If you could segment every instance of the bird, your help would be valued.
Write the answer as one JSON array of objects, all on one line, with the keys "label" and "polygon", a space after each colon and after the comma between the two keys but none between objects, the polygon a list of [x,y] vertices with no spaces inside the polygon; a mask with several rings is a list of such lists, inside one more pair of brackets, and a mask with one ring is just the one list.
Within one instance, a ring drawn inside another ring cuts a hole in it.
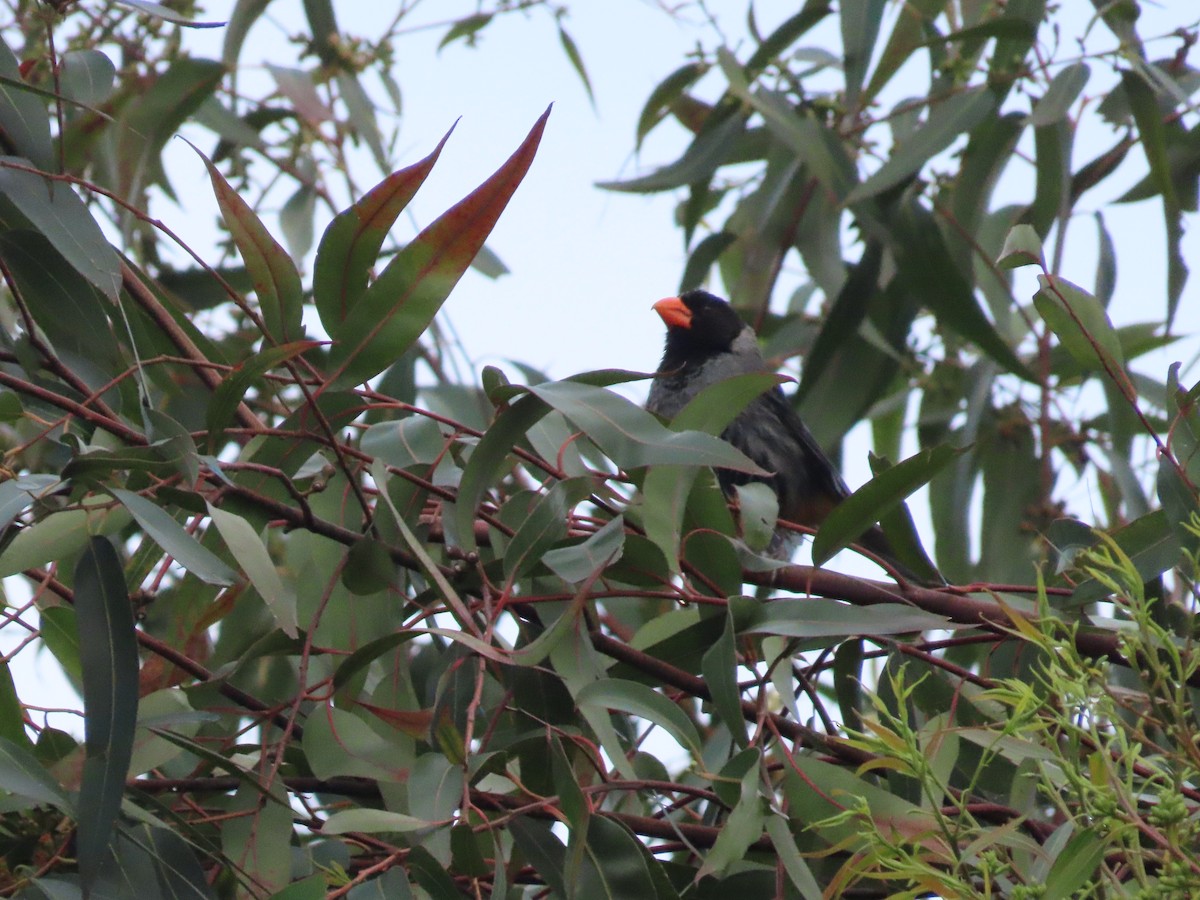
[{"label": "bird", "polygon": [[[850,492],[837,469],[777,385],[752,400],[720,435],[768,474],[758,475],[717,468],[717,480],[728,499],[738,485],[763,482],[778,496],[779,519],[816,528]],[[666,326],[665,350],[649,390],[645,409],[669,421],[706,387],[737,375],[772,371],[761,354],[756,334],[727,301],[703,290],[693,290],[657,301],[653,307]],[[856,543],[884,561],[906,579],[923,581],[898,559],[883,531],[876,525],[863,534]],[[778,528],[767,552],[782,559],[789,556],[797,541],[794,532]]]}]

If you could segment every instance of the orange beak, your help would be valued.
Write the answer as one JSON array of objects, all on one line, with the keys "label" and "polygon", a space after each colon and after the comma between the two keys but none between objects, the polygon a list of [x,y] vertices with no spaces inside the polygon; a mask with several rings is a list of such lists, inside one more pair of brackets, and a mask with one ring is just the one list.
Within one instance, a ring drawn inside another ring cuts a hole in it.
[{"label": "orange beak", "polygon": [[668,328],[691,328],[692,312],[679,297],[667,297],[653,304],[653,308],[664,322]]}]

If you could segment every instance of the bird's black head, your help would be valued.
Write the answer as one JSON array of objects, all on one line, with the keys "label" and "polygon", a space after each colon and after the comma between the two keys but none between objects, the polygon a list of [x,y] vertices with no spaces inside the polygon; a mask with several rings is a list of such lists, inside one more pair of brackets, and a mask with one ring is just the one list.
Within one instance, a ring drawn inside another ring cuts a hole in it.
[{"label": "bird's black head", "polygon": [[672,369],[722,353],[731,351],[732,344],[744,327],[744,323],[728,302],[702,290],[693,290],[676,297],[666,298],[654,304],[654,308],[668,327],[662,369]]}]

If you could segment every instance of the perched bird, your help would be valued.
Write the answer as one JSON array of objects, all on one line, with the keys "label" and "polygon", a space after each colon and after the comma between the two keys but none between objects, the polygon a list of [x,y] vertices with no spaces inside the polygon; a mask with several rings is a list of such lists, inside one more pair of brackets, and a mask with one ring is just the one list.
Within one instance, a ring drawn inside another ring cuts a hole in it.
[{"label": "perched bird", "polygon": [[[730,496],[736,486],[759,480],[773,489],[778,498],[780,519],[816,528],[849,492],[844,481],[777,385],[750,402],[720,435],[770,474],[764,477],[719,468],[716,473],[723,491]],[[700,289],[657,301],[653,307],[667,327],[664,354],[649,392],[647,410],[670,420],[704,387],[740,374],[771,371],[762,357],[754,330],[742,321],[730,303]],[[876,525],[859,538],[858,543],[897,569],[902,576],[917,578],[906,566],[898,562],[883,532]],[[792,532],[778,530],[769,550],[775,555],[787,557],[796,540]]]}]

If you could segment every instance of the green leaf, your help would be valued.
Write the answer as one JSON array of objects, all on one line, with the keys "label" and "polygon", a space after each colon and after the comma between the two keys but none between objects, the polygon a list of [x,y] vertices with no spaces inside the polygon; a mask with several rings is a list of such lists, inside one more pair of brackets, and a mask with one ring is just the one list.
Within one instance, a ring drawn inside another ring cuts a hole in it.
[{"label": "green leaf", "polygon": [[878,292],[879,277],[883,256],[883,247],[878,241],[869,240],[859,259],[845,279],[829,310],[811,347],[805,356],[804,377],[798,390],[797,398],[803,398],[815,383],[814,374],[826,371],[840,355],[846,354],[848,344],[854,341],[869,313],[872,299]]},{"label": "green leaf", "polygon": [[724,629],[721,636],[703,655],[701,669],[704,680],[712,695],[713,702],[725,728],[729,731],[737,745],[743,749],[749,744],[740,702],[741,698],[737,683],[737,664],[733,617],[727,614]]},{"label": "green leaf", "polygon": [[544,553],[567,536],[567,514],[572,506],[586,495],[590,484],[583,482],[559,481],[543,494],[521,493],[510,500],[502,511],[502,519],[507,522],[514,522],[510,508],[511,504],[517,504],[515,520],[517,527],[504,552],[504,568],[506,577],[511,580],[526,574],[539,564]]},{"label": "green leaf", "polygon": [[5,737],[0,737],[0,789],[10,795],[23,798],[33,803],[48,805],[74,816],[75,807],[69,796],[49,774],[44,767],[27,747],[17,744]]},{"label": "green leaf", "polygon": [[823,522],[813,542],[812,552],[814,563],[819,566],[860,537],[875,523],[889,511],[900,505],[906,497],[929,482],[934,476],[962,454],[964,450],[944,445],[921,451],[878,475],[839,504]]},{"label": "green leaf", "polygon": [[116,146],[113,156],[116,165],[119,193],[123,196],[132,199],[141,195],[149,184],[159,182],[170,192],[162,167],[162,154],[167,141],[176,134],[185,121],[214,94],[225,75],[225,67],[217,61],[183,55],[172,62],[163,74],[149,77],[139,84],[136,101],[125,104],[116,125]]},{"label": "green leaf", "polygon": [[771,488],[761,482],[752,482],[745,485],[737,485],[735,489],[738,503],[738,520],[741,527],[741,535],[743,540],[750,549],[760,553],[766,552],[774,537],[779,515],[779,503],[777,495]]},{"label": "green leaf", "polygon": [[915,174],[932,158],[948,148],[962,134],[968,132],[994,112],[996,104],[993,94],[985,88],[975,87],[946,98],[938,98],[931,107],[928,119],[909,141],[896,147],[881,167],[863,183],[851,190],[845,201],[849,206],[875,196],[902,183]]},{"label": "green leaf", "polygon": [[295,260],[303,260],[311,248],[313,237],[313,217],[315,212],[317,196],[316,190],[310,184],[302,184],[284,203],[279,213],[280,226],[290,254]]},{"label": "green leaf", "polygon": [[454,508],[454,540],[466,551],[476,547],[473,527],[476,511],[485,493],[507,465],[512,448],[518,445],[522,436],[550,410],[547,405],[533,395],[518,400],[493,422],[481,438],[463,471]]},{"label": "green leaf", "polygon": [[331,705],[321,706],[305,725],[302,743],[306,763],[317,778],[327,779],[341,776],[365,778],[381,784],[401,783],[408,778],[408,769],[415,755],[414,742],[408,734],[398,731],[385,735],[363,720],[363,712],[353,713]]},{"label": "green leaf", "polygon": [[483,244],[529,168],[537,149],[550,112],[548,108],[513,155],[483,184],[433,222],[396,255],[342,322],[330,332],[335,341],[329,361],[333,369],[331,380],[344,384],[356,384],[381,372],[421,336]]},{"label": "green leaf", "polygon": [[601,679],[587,684],[574,695],[580,705],[620,711],[641,717],[651,723],[660,726],[686,750],[699,759],[701,752],[701,741],[693,723],[674,702],[663,695],[640,683],[618,679]]},{"label": "green leaf", "polygon": [[41,498],[56,490],[63,482],[55,475],[28,474],[18,476],[0,483],[0,533],[8,528],[17,517]]},{"label": "green leaf", "polygon": [[0,82],[0,132],[4,135],[5,145],[13,152],[30,160],[35,167],[47,171],[54,171],[56,166],[49,122],[44,103],[31,93],[20,88],[25,84],[16,58],[6,41],[0,38],[0,74],[5,80]]},{"label": "green leaf", "polygon": [[1167,204],[1178,207],[1178,202],[1171,173],[1167,149],[1166,132],[1157,96],[1154,90],[1141,73],[1126,70],[1121,73],[1122,83],[1136,123],[1153,182]]},{"label": "green leaf", "polygon": [[431,153],[417,163],[392,173],[351,206],[339,213],[327,227],[318,246],[313,275],[313,294],[318,313],[327,332],[334,335],[367,290],[369,277],[383,243],[395,221],[424,182],[453,130],[453,126],[442,138]]},{"label": "green leaf", "polygon": [[[1160,509],[1146,514],[1111,533],[1123,552],[1130,558],[1143,582],[1149,582],[1179,563],[1181,548],[1164,511]],[[1078,585],[1072,594],[1071,600],[1073,605],[1091,603],[1108,596],[1109,588],[1092,578]]]},{"label": "green leaf", "polygon": [[224,32],[222,59],[223,64],[231,69],[235,68],[247,35],[253,26],[265,11],[271,0],[237,0]]},{"label": "green leaf", "polygon": [[654,193],[671,190],[691,184],[706,184],[718,167],[727,161],[737,138],[745,132],[747,118],[731,109],[723,113],[713,113],[705,122],[704,127],[681,157],[676,161],[644,176],[624,181],[597,182],[597,187],[607,190],[636,193]]},{"label": "green leaf", "polygon": [[1086,63],[1080,61],[1065,67],[1054,76],[1042,97],[1036,102],[1030,117],[1030,123],[1035,127],[1042,127],[1056,123],[1066,116],[1070,107],[1075,101],[1086,85],[1090,75],[1090,70]]},{"label": "green leaf", "polygon": [[1004,246],[997,260],[999,267],[1003,269],[1010,269],[1028,265],[1036,265],[1045,270],[1045,265],[1041,240],[1034,228],[1027,224],[1019,224],[1011,228],[1006,238]]},{"label": "green leaf", "polygon": [[304,11],[318,56],[324,65],[333,66],[340,64],[338,52],[339,32],[332,0],[303,0]]},{"label": "green leaf", "polygon": [[561,25],[561,17],[558,22],[558,33],[560,44],[572,67],[576,72],[584,87],[593,108],[595,108],[595,99],[591,83],[586,70],[582,57],[574,40]]},{"label": "green leaf", "polygon": [[357,832],[373,834],[378,833],[405,833],[434,827],[435,823],[401,813],[376,809],[360,808],[342,810],[331,815],[322,826],[321,834],[333,835]]},{"label": "green leaf", "polygon": [[252,279],[266,335],[274,345],[303,339],[302,317],[304,296],[299,274],[293,261],[281,245],[274,239],[250,206],[225,179],[211,161],[196,149],[208,170],[213,189],[224,220]]},{"label": "green leaf", "polygon": [[442,433],[441,426],[436,420],[422,415],[413,415],[402,419],[372,425],[363,434],[360,445],[363,452],[382,460],[389,466],[403,468],[433,464],[445,456],[450,438]]},{"label": "green leaf", "polygon": [[[718,438],[696,431],[673,431],[660,424],[653,415],[617,394],[602,388],[570,381],[560,381],[527,387],[529,392],[560,412],[589,437],[606,455],[623,468],[630,469],[659,464],[710,465],[759,475],[766,474],[742,453]],[[725,411],[714,411],[714,415],[722,415]]]},{"label": "green leaf", "polygon": [[697,244],[689,256],[679,287],[681,293],[700,287],[706,282],[710,269],[721,253],[737,240],[737,235],[726,230],[708,235]]},{"label": "green leaf", "polygon": [[1046,900],[1064,900],[1074,896],[1089,883],[1103,861],[1107,848],[1107,843],[1093,828],[1086,828],[1075,834],[1056,857],[1043,885],[1045,889],[1041,896]]},{"label": "green leaf", "polygon": [[568,889],[565,873],[566,851],[562,843],[551,830],[551,823],[527,816],[515,816],[508,824],[508,829],[521,853],[532,865],[557,897],[566,898],[572,896],[572,891]]},{"label": "green leaf", "polygon": [[846,5],[841,9],[839,18],[843,49],[843,67],[845,75],[846,103],[852,107],[857,103],[880,29],[885,7],[885,0],[867,0]]},{"label": "green leaf", "polygon": [[873,100],[896,73],[912,56],[916,50],[927,43],[925,38],[927,31],[932,29],[933,21],[940,15],[947,4],[947,0],[917,0],[907,4],[899,10],[892,33],[876,64],[869,83],[863,94],[863,100]]},{"label": "green leaf", "polygon": [[221,21],[198,21],[190,17],[182,15],[178,12],[151,0],[113,0],[116,4],[126,6],[138,12],[186,27],[199,28],[214,28],[221,27],[226,23]]},{"label": "green leaf", "polygon": [[208,508],[209,515],[229,550],[270,610],[278,625],[287,636],[294,638],[298,635],[298,628],[295,593],[285,587],[263,541],[244,518],[217,508],[209,503]]},{"label": "green leaf", "polygon": [[224,378],[211,397],[206,414],[206,428],[210,451],[217,451],[225,429],[233,419],[237,408],[256,381],[269,371],[315,347],[321,346],[319,341],[296,341],[276,346],[265,348],[237,366]]},{"label": "green leaf", "polygon": [[1189,553],[1195,554],[1199,540],[1185,525],[1193,524],[1193,516],[1200,514],[1200,509],[1194,488],[1187,484],[1170,458],[1162,456],[1159,461],[1156,483],[1158,495],[1169,524],[1181,546]]},{"label": "green leaf", "polygon": [[901,604],[882,604],[860,607],[825,598],[812,597],[801,600],[782,598],[758,607],[754,615],[739,630],[739,634],[767,634],[817,640],[824,646],[831,644],[829,638],[839,639],[861,635],[897,634],[950,627],[950,620],[946,617]]},{"label": "green leaf", "polygon": [[563,580],[574,583],[584,582],[598,572],[620,559],[624,545],[626,532],[623,518],[617,515],[582,542],[572,546],[553,549],[543,554],[542,562]]},{"label": "green leaf", "polygon": [[756,747],[742,751],[722,769],[720,780],[726,783],[736,777],[738,785],[738,795],[731,812],[722,824],[716,840],[697,873],[698,879],[707,874],[724,874],[744,859],[750,847],[762,834],[765,822],[766,803],[759,795],[759,785],[763,776],[760,763],[760,752]]},{"label": "green leaf", "polygon": [[[85,205],[66,182],[54,181],[28,170],[29,163],[22,159],[0,156],[0,194],[8,203],[0,205],[0,222],[10,229],[24,228],[28,222],[49,241],[68,264],[112,301],[117,300],[121,282],[120,259]],[[16,213],[6,207],[10,202]]]},{"label": "green leaf", "polygon": [[132,753],[138,706],[138,658],[133,612],[121,563],[111,543],[104,537],[92,537],[75,570],[75,606],[79,630],[82,668],[86,754],[80,786],[77,849],[80,872],[85,889],[94,883],[106,858],[123,796]]},{"label": "green leaf", "polygon": [[292,813],[287,802],[287,793],[281,781],[276,780],[270,788],[254,783],[243,782],[226,805],[227,814],[220,825],[221,849],[228,859],[237,861],[243,876],[250,879],[259,891],[271,894],[283,889],[291,880],[291,851]]},{"label": "green leaf", "polygon": [[490,23],[495,14],[490,13],[477,13],[462,18],[455,22],[442,38],[439,43],[437,49],[439,53],[447,45],[457,40],[462,40],[469,45],[473,44],[475,35]]},{"label": "green leaf", "polygon": [[1098,247],[1095,292],[1096,297],[1103,307],[1107,309],[1114,295],[1117,275],[1116,247],[1106,226],[1103,214],[1097,210],[1095,216],[1097,227],[1097,243]]},{"label": "green leaf", "polygon": [[1062,278],[1042,274],[1038,278],[1040,288],[1034,299],[1034,304],[1043,319],[1075,359],[1088,370],[1099,370],[1106,373],[1120,389],[1128,395],[1132,390],[1125,372],[1124,355],[1119,341],[1105,310],[1091,294]]},{"label": "green leaf", "polygon": [[649,872],[647,854],[642,844],[624,825],[603,816],[592,816],[588,822],[586,838],[581,842],[584,855],[584,862],[579,872],[578,881],[568,895],[582,900],[628,898],[653,898],[658,895]]},{"label": "green leaf", "polygon": [[383,171],[387,171],[391,168],[387,152],[375,113],[375,105],[357,77],[353,72],[344,70],[338,72],[336,78],[339,93],[347,112],[347,117],[355,135],[367,144],[379,168]]},{"label": "green leaf", "polygon": [[0,233],[0,254],[28,309],[57,352],[73,354],[94,364],[110,378],[128,366],[108,319],[110,305],[99,290],[71,266],[64,264],[64,258],[43,234],[31,231],[11,230]]},{"label": "green leaf", "polygon": [[706,63],[692,62],[679,67],[654,87],[643,106],[636,127],[636,149],[640,149],[643,140],[655,126],[665,118],[674,102],[694,83],[709,70]]},{"label": "green leaf", "polygon": [[793,885],[805,900],[822,900],[824,895],[812,872],[797,846],[797,840],[789,829],[785,819],[777,815],[768,815],[765,819],[764,825],[782,865]]},{"label": "green leaf", "polygon": [[22,529],[0,555],[0,577],[16,574],[30,568],[68,557],[82,550],[94,534],[113,534],[129,523],[130,518],[125,508],[103,509],[99,501],[90,501],[82,508],[57,511],[42,518],[29,527]]},{"label": "green leaf", "polygon": [[1007,370],[1032,383],[1037,380],[984,314],[973,288],[953,258],[934,217],[916,202],[906,204],[892,220],[889,236],[890,246],[899,263],[896,279],[911,297],[917,298],[934,312],[939,322],[953,329],[964,338],[973,342],[984,352]]},{"label": "green leaf", "polygon": [[135,493],[124,489],[114,488],[110,491],[128,510],[150,537],[177,562],[206,583],[217,585],[230,585],[236,581],[236,573],[192,536],[169,514],[159,506]]},{"label": "green leaf", "polygon": [[[449,823],[462,802],[465,775],[461,767],[452,763],[447,757],[439,753],[425,753],[417,758],[410,771],[408,781],[410,809],[413,814],[429,821],[441,823]],[[445,835],[449,839],[448,830]]]},{"label": "green leaf", "polygon": [[0,739],[28,748],[30,742],[25,730],[25,712],[16,689],[8,659],[0,659]]}]

